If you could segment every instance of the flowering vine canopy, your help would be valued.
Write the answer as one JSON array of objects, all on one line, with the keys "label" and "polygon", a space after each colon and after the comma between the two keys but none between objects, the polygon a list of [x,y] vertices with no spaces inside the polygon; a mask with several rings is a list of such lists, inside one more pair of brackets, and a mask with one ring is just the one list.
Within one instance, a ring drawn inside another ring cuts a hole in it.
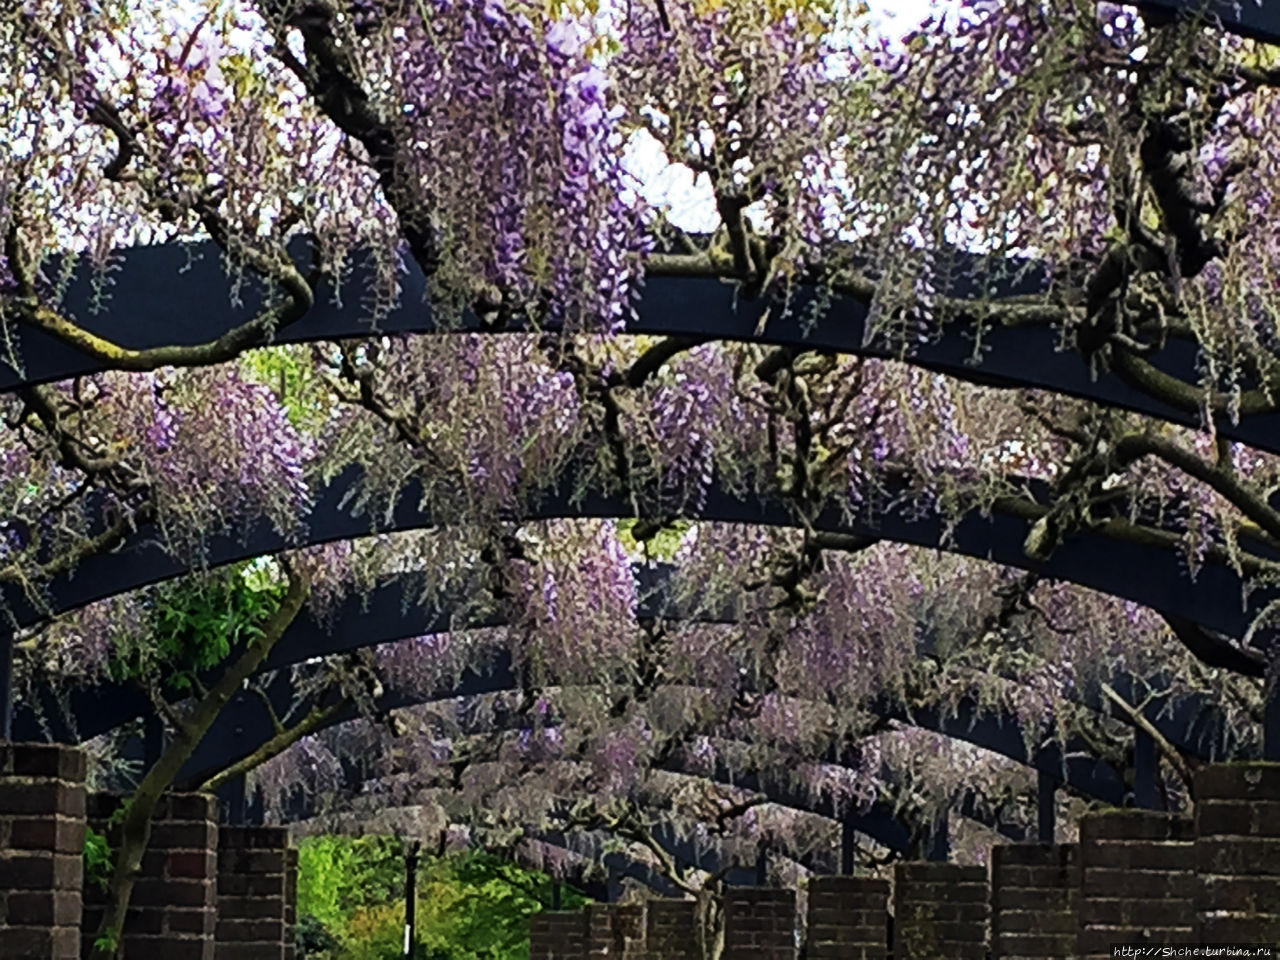
[{"label": "flowering vine canopy", "polygon": [[[0,395],[0,582],[41,613],[15,624],[22,677],[92,682],[126,649],[141,672],[158,586],[61,611],[47,589],[87,559],[142,537],[199,581],[210,539],[268,525],[294,546],[290,567],[308,570],[315,617],[344,595],[417,570],[416,604],[459,591],[471,599],[455,631],[376,652],[367,670],[430,688],[477,651],[467,625],[498,615],[497,642],[520,663],[538,736],[485,734],[475,765],[542,779],[547,804],[491,805],[487,815],[512,819],[555,811],[569,784],[598,799],[637,796],[670,758],[796,759],[807,783],[853,790],[848,774],[813,759],[833,744],[880,735],[863,708],[886,691],[917,704],[990,697],[1035,723],[1064,723],[1079,690],[1119,669],[1145,678],[1174,662],[1182,668],[1159,696],[1211,695],[1257,745],[1280,571],[1277,455],[1227,439],[1233,425],[1275,415],[1277,378],[1277,52],[1207,21],[1089,0],[957,0],[903,37],[885,29],[876,7],[835,0],[494,1],[490,0],[24,0],[0,13],[0,311],[9,365],[22,369],[17,333],[38,332],[93,358],[101,371]],[[790,346],[631,336],[625,329],[647,287],[671,276],[723,280],[726,295],[785,314],[800,297],[817,315],[835,295],[862,301],[879,359]],[[158,243],[213,246],[225,273],[228,310],[260,300],[258,314],[207,343],[127,343],[85,321],[111,298],[123,250]],[[1221,573],[1248,626],[1233,637],[1040,575],[1043,563],[1085,537],[1167,552],[1188,590]],[[1053,332],[1044,342],[1183,417],[1179,423],[1027,386],[937,374],[919,361],[921,347],[960,330],[979,370],[989,332],[1028,326]],[[1004,516],[1022,525],[1024,571],[818,531],[815,519],[829,510],[943,517],[942,547],[967,516]],[[390,779],[414,756],[425,779],[453,770],[459,745],[368,745],[385,728],[369,723],[307,738],[263,768],[280,783],[332,774],[341,752],[383,753]],[[659,628],[638,614],[634,567],[661,555],[677,563],[692,609],[736,607],[732,625],[693,618]],[[862,750],[863,775],[894,767],[893,783],[944,783],[975,762],[936,746],[912,755],[897,727],[887,743]],[[434,312],[474,332],[380,336],[375,324],[402,303],[407,265],[426,275]],[[375,327],[365,336],[281,346],[272,337],[309,315],[321,287]],[[322,487],[354,475],[344,508],[368,518],[370,538],[313,545],[307,520]],[[785,504],[791,529],[746,529],[696,521],[711,489]],[[579,503],[602,490],[630,505],[631,521],[529,520],[533,505],[568,482]],[[373,537],[406,489],[437,522],[430,533]],[[94,304],[68,297],[73,275],[93,277]],[[286,665],[322,684],[332,675],[314,665]],[[1083,725],[1103,743],[1106,721]]]}]

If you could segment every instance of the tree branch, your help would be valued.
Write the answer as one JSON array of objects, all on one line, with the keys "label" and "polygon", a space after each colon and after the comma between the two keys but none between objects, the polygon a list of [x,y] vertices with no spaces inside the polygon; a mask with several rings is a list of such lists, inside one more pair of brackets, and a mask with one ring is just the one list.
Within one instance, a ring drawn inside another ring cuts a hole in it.
[{"label": "tree branch", "polygon": [[1118,694],[1109,684],[1104,682],[1101,689],[1106,698],[1120,709],[1134,726],[1140,729],[1154,741],[1158,748],[1178,774],[1190,791],[1194,781],[1192,773],[1185,759],[1181,754],[1146,717],[1143,713]]},{"label": "tree branch", "polygon": [[288,569],[288,587],[278,609],[266,620],[261,633],[212,686],[208,694],[197,702],[175,734],[173,741],[146,775],[126,804],[121,829],[121,838],[105,909],[90,956],[92,960],[114,960],[134,884],[140,872],[142,858],[149,840],[154,812],[162,797],[234,693],[258,668],[301,609],[310,591],[309,583],[297,570]]},{"label": "tree branch", "polygon": [[344,711],[354,705],[350,698],[343,698],[328,707],[314,706],[305,717],[292,727],[286,729],[276,721],[277,727],[276,734],[246,757],[208,778],[197,788],[199,792],[214,793],[226,783],[236,779],[275,757],[304,737],[319,729],[326,727]]}]

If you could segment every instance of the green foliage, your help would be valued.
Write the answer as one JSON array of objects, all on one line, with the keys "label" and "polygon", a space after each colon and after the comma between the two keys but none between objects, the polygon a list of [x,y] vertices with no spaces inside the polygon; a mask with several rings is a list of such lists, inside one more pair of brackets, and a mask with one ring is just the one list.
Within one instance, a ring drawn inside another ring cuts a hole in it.
[{"label": "green foliage", "polygon": [[330,954],[341,946],[339,942],[318,918],[308,913],[299,913],[295,930],[295,940],[298,952],[304,957],[314,957]]},{"label": "green foliage", "polygon": [[[528,917],[549,908],[552,897],[551,878],[485,852],[473,851],[429,862],[424,872],[421,898],[425,908],[433,896],[448,908],[419,912],[419,938],[431,960],[521,960],[528,956]],[[562,892],[562,909],[576,909],[589,901],[576,891],[566,887]]]},{"label": "green foliage", "polygon": [[96,938],[93,943],[93,949],[97,951],[114,951],[118,950],[119,944],[119,938],[118,931],[109,928],[106,932]]},{"label": "green foliage", "polygon": [[116,808],[107,820],[107,826],[112,827],[117,826],[123,823],[128,814],[131,805],[134,797],[130,796],[122,801]]},{"label": "green foliage", "polygon": [[163,673],[165,684],[177,691],[190,690],[196,675],[221,663],[233,649],[263,636],[262,626],[279,605],[286,589],[282,583],[269,577],[261,562],[249,561],[198,576],[163,584],[153,590],[147,607],[144,630],[139,638],[122,635],[114,638],[114,651],[108,670],[116,680],[149,678]]},{"label": "green foliage", "polygon": [[[441,858],[423,857],[418,876],[415,960],[526,960],[528,953],[528,917],[550,906],[552,893],[551,878],[486,853],[470,852]],[[317,837],[304,840],[299,848],[298,911],[333,938],[333,945],[310,947],[309,960],[401,960],[403,939],[403,847],[399,840],[385,837]],[[564,888],[561,906],[571,910],[588,902],[579,892]]]},{"label": "green foliage", "polygon": [[112,852],[106,836],[90,827],[86,827],[84,846],[84,878],[85,882],[96,886],[104,892],[108,890],[113,870]]},{"label": "green foliage", "polygon": [[[670,562],[675,559],[685,535],[692,526],[691,522],[684,520],[677,520],[661,528],[645,541],[649,557],[655,560]],[[634,517],[617,521],[617,529],[619,540],[628,554],[643,552],[646,548],[635,539],[634,531],[638,522]]]},{"label": "green foliage", "polygon": [[268,348],[246,352],[239,360],[242,369],[250,379],[270,388],[276,394],[291,424],[304,432],[315,433],[324,426],[330,414],[331,402],[327,399],[327,387],[318,379],[309,353],[288,349]]},{"label": "green foliage", "polygon": [[356,910],[389,902],[403,896],[403,845],[395,838],[380,836],[353,838],[337,836],[319,836],[304,839],[299,845],[297,908],[299,915],[308,914],[340,939]]}]

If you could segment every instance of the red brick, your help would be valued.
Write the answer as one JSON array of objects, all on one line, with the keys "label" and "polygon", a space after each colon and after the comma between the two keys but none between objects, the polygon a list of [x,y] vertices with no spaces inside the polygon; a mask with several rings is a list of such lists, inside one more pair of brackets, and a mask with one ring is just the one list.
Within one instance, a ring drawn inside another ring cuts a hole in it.
[{"label": "red brick", "polygon": [[168,876],[175,878],[212,878],[215,873],[215,856],[210,851],[200,852],[178,851],[168,853],[166,867]]},{"label": "red brick", "polygon": [[39,779],[30,780],[0,779],[0,815],[27,815],[50,816],[56,814],[79,818],[85,815],[85,792],[83,787],[59,781]]}]

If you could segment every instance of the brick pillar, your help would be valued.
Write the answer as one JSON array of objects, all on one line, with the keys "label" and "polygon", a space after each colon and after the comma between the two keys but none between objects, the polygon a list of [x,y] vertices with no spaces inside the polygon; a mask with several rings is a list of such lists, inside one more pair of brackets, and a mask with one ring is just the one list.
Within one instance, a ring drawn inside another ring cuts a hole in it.
[{"label": "brick pillar", "polygon": [[690,900],[651,899],[645,902],[645,960],[685,960],[696,953],[697,946],[700,941],[697,916],[697,902]]},{"label": "brick pillar", "polygon": [[584,960],[587,954],[588,915],[586,911],[547,911],[532,916],[530,923],[530,960]]},{"label": "brick pillar", "polygon": [[621,945],[618,941],[618,934],[615,930],[614,916],[612,904],[592,904],[587,907],[588,924],[586,956],[592,960],[600,960],[619,956],[621,952]]},{"label": "brick pillar", "polygon": [[625,960],[644,960],[645,946],[644,936],[645,932],[644,906],[640,903],[612,904],[615,931],[621,938],[622,948],[621,957]]},{"label": "brick pillar", "polygon": [[590,904],[588,908],[588,926],[586,956],[594,960],[640,960],[643,949],[643,907],[639,904],[626,905],[616,904]]},{"label": "brick pillar", "polygon": [[1194,786],[1196,805],[1196,863],[1199,875],[1196,892],[1197,940],[1203,943],[1253,943],[1280,945],[1280,763],[1242,763],[1207,766],[1196,772]]},{"label": "brick pillar", "polygon": [[992,960],[1047,960],[1072,957],[1077,946],[1078,852],[1076,845],[1002,844],[992,847],[991,872],[991,928]]},{"label": "brick pillar", "polygon": [[[134,887],[123,933],[124,960],[214,960],[216,908],[216,868],[218,837],[216,797],[204,794],[168,794],[158,803],[147,850],[143,856],[140,875]],[[105,896],[91,886],[84,893],[83,949],[87,952],[103,915]],[[88,821],[101,831],[124,798],[97,793],[89,798]],[[106,830],[114,852],[118,847],[118,827]]]},{"label": "brick pillar", "polygon": [[738,888],[729,890],[724,896],[725,946],[723,960],[795,960],[796,895],[794,891],[762,888]]},{"label": "brick pillar", "polygon": [[290,846],[285,852],[285,884],[284,917],[285,935],[283,960],[294,960],[296,953],[297,887],[298,861],[298,850]]},{"label": "brick pillar", "polygon": [[884,960],[888,952],[886,919],[888,910],[889,885],[887,881],[870,878],[846,876],[811,877],[809,888],[807,936],[805,955],[808,960]]},{"label": "brick pillar", "polygon": [[989,891],[986,869],[941,862],[899,863],[895,869],[895,901],[894,960],[986,960],[986,949]]},{"label": "brick pillar", "polygon": [[287,830],[281,827],[236,827],[222,826],[218,839],[217,884],[216,960],[283,960],[286,929],[285,915]]},{"label": "brick pillar", "polygon": [[12,960],[75,960],[79,957],[81,900],[85,822],[85,755],[77,749],[53,745],[0,742],[0,956]]},{"label": "brick pillar", "polygon": [[1080,821],[1079,864],[1080,868],[1079,923],[1076,954],[1082,959],[1111,957],[1111,944],[1163,946],[1194,943],[1195,855],[1191,817],[1144,810],[1115,810],[1086,815]]}]

